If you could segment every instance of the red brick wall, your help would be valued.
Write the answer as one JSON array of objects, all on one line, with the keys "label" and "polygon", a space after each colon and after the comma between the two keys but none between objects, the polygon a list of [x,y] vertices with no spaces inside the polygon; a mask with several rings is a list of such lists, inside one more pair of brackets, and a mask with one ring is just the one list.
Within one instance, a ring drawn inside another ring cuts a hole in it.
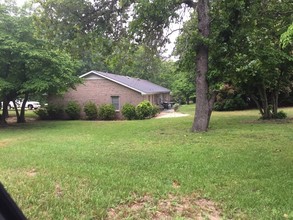
[{"label": "red brick wall", "polygon": [[[85,79],[83,84],[77,85],[75,90],[72,89],[62,96],[56,97],[50,97],[49,104],[52,103],[60,105],[66,106],[69,101],[76,101],[83,107],[86,102],[91,101],[98,105],[111,103],[111,96],[119,96],[120,106],[120,111],[125,103],[129,103],[135,106],[144,100],[148,100],[154,104],[159,104],[159,95],[152,95],[142,96],[140,93],[118,84],[109,80],[102,78],[97,79]],[[121,119],[121,114],[119,111],[116,116]],[[163,94],[164,98],[169,97],[169,95]]]}]

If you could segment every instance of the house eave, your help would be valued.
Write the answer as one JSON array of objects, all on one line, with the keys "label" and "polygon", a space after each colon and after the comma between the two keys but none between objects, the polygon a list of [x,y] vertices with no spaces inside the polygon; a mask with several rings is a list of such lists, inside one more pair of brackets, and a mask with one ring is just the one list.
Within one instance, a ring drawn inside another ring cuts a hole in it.
[{"label": "house eave", "polygon": [[101,77],[109,80],[123,86],[139,93],[142,95],[154,95],[158,94],[167,93],[167,94],[171,92],[169,91],[159,92],[147,93],[143,91],[137,89],[125,84],[111,78],[99,73],[98,71],[90,71],[80,76],[79,78],[83,78],[87,76],[87,75],[94,74]]},{"label": "house eave", "polygon": [[166,92],[168,91],[159,91],[161,92],[147,93],[142,93],[142,95],[152,95],[165,94],[169,94],[170,92],[171,91]]},{"label": "house eave", "polygon": [[136,89],[125,84],[113,79],[103,75],[96,71],[91,71],[89,72],[84,74],[79,77],[82,78],[83,78],[88,75],[92,73],[101,77],[109,80],[125,87],[135,91],[141,94],[142,95],[146,94],[142,91]]}]

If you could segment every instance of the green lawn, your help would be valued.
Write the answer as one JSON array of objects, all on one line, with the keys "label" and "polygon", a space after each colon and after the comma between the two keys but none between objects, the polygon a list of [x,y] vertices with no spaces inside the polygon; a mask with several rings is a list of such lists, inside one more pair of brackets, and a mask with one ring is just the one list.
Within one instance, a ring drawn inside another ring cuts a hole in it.
[{"label": "green lawn", "polygon": [[[29,219],[104,219],[108,210],[122,204],[129,204],[139,197],[149,195],[157,200],[173,195],[185,197],[195,193],[198,197],[208,199],[216,203],[224,219],[293,219],[293,120],[266,122],[258,121],[259,115],[257,110],[226,112],[213,112],[210,131],[206,133],[191,133],[190,129],[193,122],[194,106],[182,106],[179,111],[191,114],[189,117],[156,119],[140,121],[116,121],[112,122],[90,121],[44,121],[32,122],[22,125],[12,125],[6,128],[0,128],[0,180],[5,186]],[[282,110],[293,119],[293,108],[286,108]],[[157,207],[144,207],[155,212]],[[127,219],[139,219],[129,215]],[[173,219],[185,219],[178,216]],[[174,181],[179,186],[174,188]]]}]

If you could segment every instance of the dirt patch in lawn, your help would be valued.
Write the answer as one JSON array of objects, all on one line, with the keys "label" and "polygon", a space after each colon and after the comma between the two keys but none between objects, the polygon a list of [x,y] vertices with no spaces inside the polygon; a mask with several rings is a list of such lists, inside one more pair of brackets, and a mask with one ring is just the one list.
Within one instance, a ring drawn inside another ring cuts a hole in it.
[{"label": "dirt patch in lawn", "polygon": [[0,148],[5,147],[11,143],[13,141],[10,139],[3,139],[5,140],[1,140],[0,143]]},{"label": "dirt patch in lawn", "polygon": [[37,173],[36,169],[32,169],[26,172],[26,174],[27,176],[32,177],[36,176],[37,174]]},{"label": "dirt patch in lawn", "polygon": [[[17,122],[17,117],[8,117],[6,120],[7,123],[10,124],[16,124]],[[25,117],[26,122],[33,122],[37,120],[36,118],[32,117]]]},{"label": "dirt patch in lawn", "polygon": [[178,196],[170,194],[166,197],[168,198],[157,199],[149,195],[144,195],[146,196],[136,198],[130,202],[121,204],[116,207],[110,208],[107,213],[107,220],[113,219],[117,220],[128,219],[151,219],[158,220],[162,219],[166,220],[170,220],[178,218],[203,220],[207,219],[212,220],[221,220],[221,211],[213,201],[199,197],[195,194],[190,195],[186,196]]}]

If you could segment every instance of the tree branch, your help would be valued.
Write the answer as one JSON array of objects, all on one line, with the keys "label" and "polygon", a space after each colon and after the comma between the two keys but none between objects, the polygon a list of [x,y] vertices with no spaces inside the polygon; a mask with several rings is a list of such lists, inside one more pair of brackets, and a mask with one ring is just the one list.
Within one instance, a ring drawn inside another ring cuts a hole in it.
[{"label": "tree branch", "polygon": [[174,32],[183,30],[183,28],[178,28],[173,30],[164,37],[167,38],[174,33]]}]

